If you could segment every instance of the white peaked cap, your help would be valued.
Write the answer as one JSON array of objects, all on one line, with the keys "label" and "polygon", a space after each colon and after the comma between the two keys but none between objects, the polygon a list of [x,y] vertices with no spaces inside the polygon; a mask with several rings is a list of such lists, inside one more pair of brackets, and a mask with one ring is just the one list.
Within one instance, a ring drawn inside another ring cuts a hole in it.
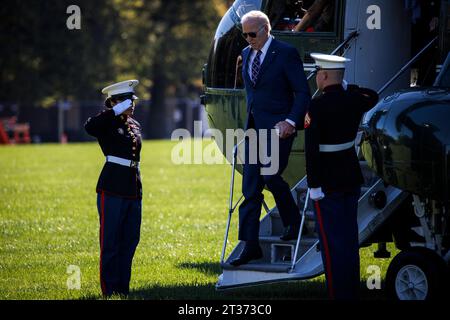
[{"label": "white peaked cap", "polygon": [[311,57],[315,60],[316,68],[321,69],[329,69],[327,70],[333,69],[331,70],[338,69],[345,69],[345,63],[351,61],[350,59],[344,57],[333,55],[324,54],[318,53],[310,53]]},{"label": "white peaked cap", "polygon": [[111,98],[113,96],[121,94],[130,93],[134,94],[134,87],[135,87],[139,84],[139,80],[128,80],[120,82],[108,86],[102,89],[102,94],[107,94],[107,98]]}]

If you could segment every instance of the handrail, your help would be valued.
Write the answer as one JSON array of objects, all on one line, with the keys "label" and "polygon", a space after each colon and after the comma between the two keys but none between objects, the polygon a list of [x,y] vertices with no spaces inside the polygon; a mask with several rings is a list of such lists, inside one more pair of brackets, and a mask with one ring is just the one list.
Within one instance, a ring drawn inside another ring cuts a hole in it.
[{"label": "handrail", "polygon": [[235,75],[234,88],[232,89],[236,89],[237,87],[238,74],[239,68],[239,62],[243,61],[242,60],[242,57],[243,56],[239,55],[236,60],[235,73]]},{"label": "handrail", "polygon": [[310,190],[308,187],[307,192],[305,199],[304,207],[302,211],[302,214],[300,227],[299,231],[296,245],[295,249],[294,256],[291,260],[291,270],[293,270],[297,261],[297,257],[300,244],[301,240],[302,231],[303,231],[304,224],[306,213],[308,202],[310,194]]},{"label": "handrail", "polygon": [[226,230],[224,240],[221,256],[221,265],[224,261],[224,258],[225,254],[229,231],[232,215],[235,209],[242,199],[243,195],[242,194],[240,198],[234,207],[233,207],[234,185],[235,172],[238,149],[239,145],[244,141],[245,141],[245,138],[244,138],[234,146],[233,150],[232,169],[230,187],[229,205],[228,218]]},{"label": "handrail", "polygon": [[377,93],[380,95],[383,91],[387,89],[394,81],[398,79],[398,77],[404,73],[410,66],[412,64],[435,42],[438,38],[438,36],[437,36],[429,42],[424,48],[411,59],[386,83],[383,87],[379,89]]},{"label": "handrail", "polygon": [[[336,54],[341,49],[352,40],[358,36],[359,35],[358,31],[354,30],[356,31],[351,32],[343,42],[330,53],[332,55]],[[307,79],[308,81],[316,74],[317,70],[313,70],[308,74]]]},{"label": "handrail", "polygon": [[[438,36],[434,38],[425,46],[412,58],[390,79],[377,91],[377,94],[380,95],[396,80],[422,55],[423,55],[425,51],[429,49],[434,42],[438,39]],[[359,142],[356,145],[357,154],[359,157],[361,148],[360,149],[361,142],[365,139],[362,135]],[[363,126],[360,123],[360,131],[365,131]],[[362,123],[364,118],[367,113],[366,111],[362,117],[361,123]]]}]

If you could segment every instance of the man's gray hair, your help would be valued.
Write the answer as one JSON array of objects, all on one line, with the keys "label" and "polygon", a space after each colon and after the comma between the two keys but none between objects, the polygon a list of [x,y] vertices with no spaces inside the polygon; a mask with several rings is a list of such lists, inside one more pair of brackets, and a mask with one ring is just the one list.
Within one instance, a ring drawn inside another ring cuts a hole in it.
[{"label": "man's gray hair", "polygon": [[258,10],[252,10],[242,16],[241,20],[241,24],[244,24],[246,21],[256,19],[254,20],[259,20],[261,23],[261,25],[266,24],[268,25],[270,32],[271,28],[270,21],[268,17],[265,13]]}]

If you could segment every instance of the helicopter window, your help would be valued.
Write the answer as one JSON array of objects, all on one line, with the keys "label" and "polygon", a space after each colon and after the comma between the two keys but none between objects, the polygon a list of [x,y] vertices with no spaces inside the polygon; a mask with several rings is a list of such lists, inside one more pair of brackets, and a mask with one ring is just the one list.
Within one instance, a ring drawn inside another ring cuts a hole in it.
[{"label": "helicopter window", "polygon": [[303,32],[334,32],[335,28],[336,0],[273,0],[268,4],[269,18],[272,24],[273,30],[280,31]]},{"label": "helicopter window", "polygon": [[236,0],[233,4],[233,8],[238,17],[241,18],[242,16],[250,11],[255,10],[260,10],[261,6],[262,0]]},{"label": "helicopter window", "polygon": [[215,39],[219,38],[228,32],[236,26],[240,25],[240,20],[243,15],[252,10],[259,10],[261,7],[261,0],[236,0],[233,4],[229,9],[220,22],[215,35]]},{"label": "helicopter window", "polygon": [[208,60],[208,65],[206,77],[207,85],[212,87],[221,88],[240,89],[244,87],[241,72],[242,59],[240,55],[243,48],[245,48],[248,44],[241,34],[240,19],[246,13],[252,10],[260,10],[261,6],[262,0],[236,0],[222,19],[217,29]]}]

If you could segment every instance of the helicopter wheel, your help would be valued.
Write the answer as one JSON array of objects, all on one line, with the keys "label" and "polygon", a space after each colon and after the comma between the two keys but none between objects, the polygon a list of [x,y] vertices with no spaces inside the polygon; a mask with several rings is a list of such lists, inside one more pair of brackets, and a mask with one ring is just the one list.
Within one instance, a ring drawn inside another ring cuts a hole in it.
[{"label": "helicopter wheel", "polygon": [[448,296],[448,290],[447,286],[448,278],[448,268],[443,259],[430,249],[419,247],[413,247],[400,252],[391,262],[387,271],[386,278],[386,285],[388,297],[393,300],[431,300],[444,298],[444,294]]}]

